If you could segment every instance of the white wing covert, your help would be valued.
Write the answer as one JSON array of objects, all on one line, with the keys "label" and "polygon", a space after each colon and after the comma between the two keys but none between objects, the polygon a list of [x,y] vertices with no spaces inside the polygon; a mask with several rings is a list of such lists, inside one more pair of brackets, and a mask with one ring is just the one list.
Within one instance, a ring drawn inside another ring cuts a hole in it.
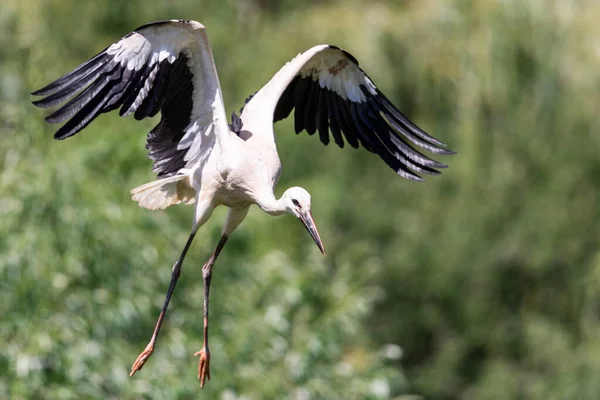
[{"label": "white wing covert", "polygon": [[377,154],[402,177],[413,180],[423,180],[417,173],[430,174],[439,174],[438,170],[447,166],[429,158],[413,147],[417,146],[436,154],[454,154],[443,143],[429,135],[404,116],[378,88],[360,67],[358,61],[349,53],[337,47],[329,45],[318,45],[299,55],[288,63],[260,90],[248,99],[240,118],[234,117],[232,127],[266,130],[257,119],[276,122],[289,116],[294,109],[294,124],[296,133],[306,130],[311,136],[318,132],[320,141],[326,145],[330,142],[330,135],[339,147],[344,147],[344,140],[354,148],[361,146],[369,151]]},{"label": "white wing covert", "polygon": [[149,151],[149,158],[154,161],[153,171],[161,178],[174,175],[183,168],[188,168],[206,159],[220,136],[229,134],[220,86],[210,46],[203,25],[195,21],[173,20],[156,22],[142,26],[127,35],[69,73],[32,94],[45,97],[32,103],[37,106],[47,108],[69,101],[45,119],[50,123],[59,123],[67,121],[53,136],[57,139],[65,139],[82,130],[100,114],[120,108],[119,115],[124,116],[132,114],[138,120],[154,116],[161,111],[161,121],[148,133],[146,147]]}]

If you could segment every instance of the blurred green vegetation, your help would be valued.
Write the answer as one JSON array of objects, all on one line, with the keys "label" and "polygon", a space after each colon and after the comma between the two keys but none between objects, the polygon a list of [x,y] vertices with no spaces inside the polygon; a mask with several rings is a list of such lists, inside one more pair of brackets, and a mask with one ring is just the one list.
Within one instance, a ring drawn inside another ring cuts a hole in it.
[{"label": "blurred green vegetation", "polygon": [[[21,399],[141,398],[300,399],[426,398],[437,399],[600,399],[600,134],[600,3],[593,1],[494,0],[460,1],[328,1],[220,0],[139,1],[3,0],[0,8],[0,332],[2,340],[0,398]],[[380,88],[413,120],[458,151],[443,174],[419,184],[402,180],[369,152],[323,146],[307,134],[293,135],[291,120],[277,124],[279,149],[284,169],[278,192],[298,184],[313,192],[313,211],[329,254],[324,258],[294,218],[271,218],[254,209],[227,246],[215,268],[211,306],[212,379],[201,393],[196,377],[197,359],[192,356],[202,343],[202,265],[218,239],[225,212],[221,209],[199,234],[186,263],[155,353],[141,373],[130,379],[128,369],[148,340],[167,288],[171,266],[188,236],[193,208],[180,206],[154,213],[140,208],[130,200],[129,189],[153,179],[144,148],[145,134],[155,123],[104,115],[78,136],[60,143],[51,138],[56,127],[43,123],[44,112],[31,107],[29,93],[58,77],[141,24],[168,18],[196,19],[207,25],[228,110],[238,109],[246,96],[261,87],[286,60],[318,43],[333,43],[353,53]]]}]

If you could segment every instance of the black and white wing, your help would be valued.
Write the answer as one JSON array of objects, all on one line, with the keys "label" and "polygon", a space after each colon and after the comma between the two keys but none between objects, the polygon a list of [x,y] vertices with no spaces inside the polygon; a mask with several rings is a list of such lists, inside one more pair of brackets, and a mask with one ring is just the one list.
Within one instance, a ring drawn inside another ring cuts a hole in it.
[{"label": "black and white wing", "polygon": [[119,115],[124,116],[132,114],[138,120],[161,113],[161,120],[148,134],[146,147],[149,151],[149,158],[154,161],[153,171],[160,177],[167,177],[205,161],[220,136],[229,134],[221,90],[209,42],[203,25],[195,21],[171,20],[147,24],[130,33],[66,75],[32,94],[45,97],[32,103],[36,106],[46,108],[67,102],[45,119],[50,123],[59,123],[67,121],[53,136],[57,139],[65,139],[82,130],[100,114],[120,108]]},{"label": "black and white wing", "polygon": [[423,180],[417,173],[430,174],[439,174],[438,170],[447,166],[429,158],[417,150],[415,146],[437,154],[449,155],[455,153],[445,148],[443,143],[429,135],[404,116],[378,88],[359,66],[358,61],[349,53],[335,46],[318,45],[299,55],[283,67],[265,86],[249,99],[243,110],[240,121],[233,122],[253,132],[266,131],[265,122],[276,122],[287,117],[294,109],[294,122],[296,134],[305,130],[311,135],[318,132],[320,141],[326,145],[330,142],[330,136],[339,147],[344,147],[344,140],[355,149],[360,145],[369,151],[377,154],[402,177],[413,180]]}]

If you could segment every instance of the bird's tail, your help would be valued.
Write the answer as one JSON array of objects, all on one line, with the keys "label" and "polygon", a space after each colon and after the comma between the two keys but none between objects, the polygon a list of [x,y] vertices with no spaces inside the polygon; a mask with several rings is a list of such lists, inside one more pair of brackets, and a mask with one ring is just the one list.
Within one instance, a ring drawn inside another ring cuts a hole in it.
[{"label": "bird's tail", "polygon": [[195,202],[195,190],[191,187],[189,175],[181,175],[172,176],[154,181],[137,187],[131,190],[132,198],[141,207],[153,210],[166,208],[174,204],[191,204]]}]

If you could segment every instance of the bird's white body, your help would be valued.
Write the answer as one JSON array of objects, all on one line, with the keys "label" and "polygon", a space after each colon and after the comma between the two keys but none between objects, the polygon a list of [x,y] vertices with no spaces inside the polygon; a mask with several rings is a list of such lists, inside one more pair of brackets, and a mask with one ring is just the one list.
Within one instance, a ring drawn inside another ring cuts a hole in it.
[{"label": "bird's white body", "polygon": [[[215,145],[206,165],[196,165],[192,168],[193,174],[192,185],[198,192],[198,201],[200,207],[197,211],[197,219],[202,215],[203,200],[207,199],[212,207],[223,205],[233,209],[242,210],[254,204],[258,205],[266,212],[273,215],[279,215],[286,211],[285,206],[276,200],[273,193],[281,175],[282,166],[277,150],[272,121],[276,101],[300,68],[315,54],[329,46],[320,45],[297,57],[285,65],[257,94],[246,106],[241,116],[244,128],[238,135],[230,131],[221,142]],[[222,149],[220,143],[224,143]]]},{"label": "bird's white body", "polygon": [[281,174],[281,164],[274,141],[267,142],[257,134],[245,140],[234,134],[227,139],[227,147],[223,149],[216,145],[205,165],[201,167],[195,166],[191,168],[191,183],[194,189],[198,191],[198,201],[210,200],[214,206],[222,205],[233,208],[241,208],[260,203],[261,200],[268,201],[272,195]]},{"label": "bird's white body", "polygon": [[55,138],[64,139],[82,130],[99,115],[119,108],[122,116],[133,114],[137,120],[161,113],[161,120],[148,135],[146,146],[159,179],[133,189],[132,197],[142,208],[162,209],[174,204],[195,204],[195,216],[190,237],[180,257],[173,267],[170,287],[151,341],[133,365],[131,375],[142,368],[152,351],[184,258],[196,232],[210,217],[215,207],[226,206],[230,211],[218,247],[203,268],[205,291],[204,345],[200,352],[199,377],[203,385],[208,374],[208,296],[212,266],[227,239],[245,217],[250,206],[255,204],[270,215],[291,214],[299,218],[323,253],[324,249],[311,214],[311,197],[307,191],[298,187],[288,188],[278,200],[274,193],[282,168],[276,146],[273,124],[294,112],[295,133],[305,130],[311,135],[316,134],[325,146],[333,139],[338,146],[362,147],[378,155],[403,178],[421,180],[417,173],[437,174],[444,165],[421,154],[414,146],[439,154],[453,154],[443,144],[417,127],[394,106],[363,71],[354,56],[332,45],[315,46],[286,63],[261,90],[247,100],[240,116],[232,115],[232,125],[228,124],[220,85],[205,27],[196,21],[174,20],[147,24],[125,36],[71,72],[32,94],[46,97],[33,103],[40,107],[51,107],[69,101],[45,119],[51,123],[66,122],[55,134]]}]

